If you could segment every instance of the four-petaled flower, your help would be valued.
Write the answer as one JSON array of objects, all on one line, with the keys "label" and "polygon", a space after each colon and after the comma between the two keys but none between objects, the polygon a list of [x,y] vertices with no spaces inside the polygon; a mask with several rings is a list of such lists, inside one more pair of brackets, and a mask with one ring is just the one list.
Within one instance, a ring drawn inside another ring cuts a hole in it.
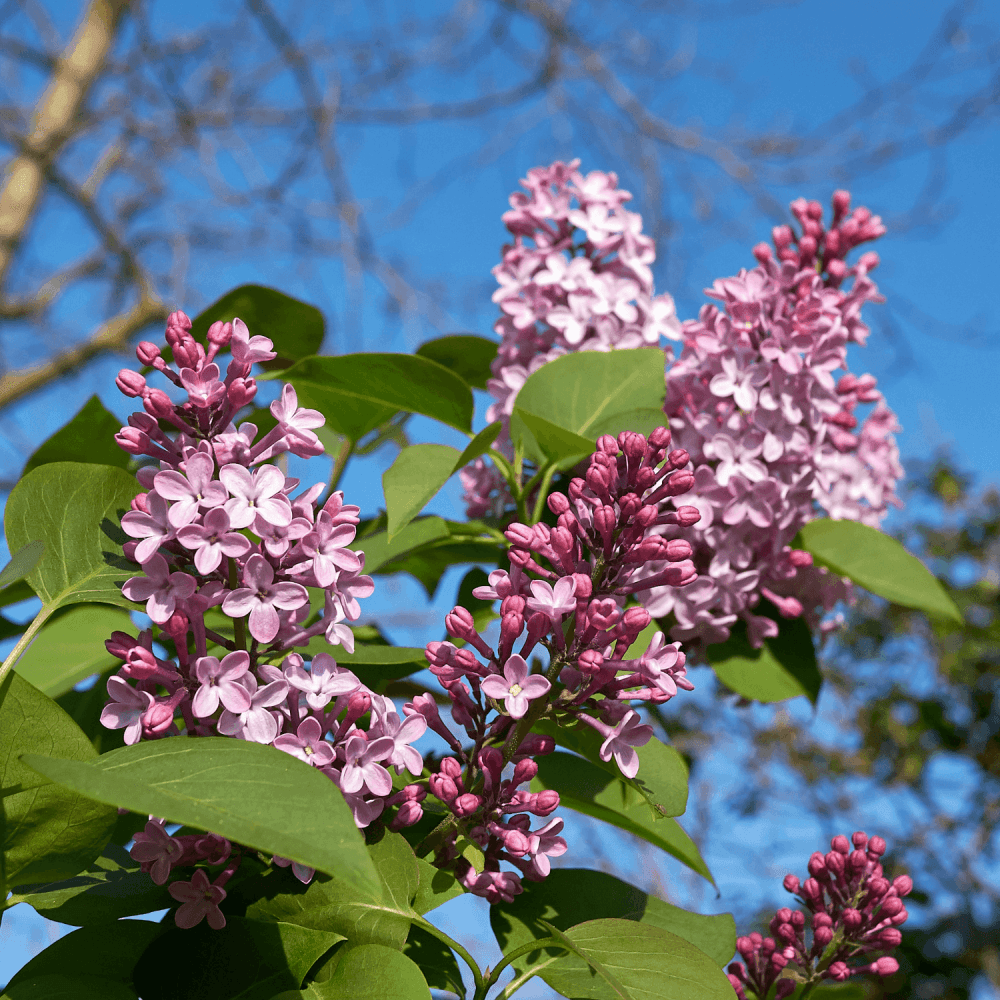
[{"label": "four-petaled flower", "polygon": [[174,613],[178,600],[185,600],[193,595],[197,587],[196,579],[187,573],[179,572],[170,573],[166,559],[158,553],[141,566],[146,576],[138,576],[128,579],[122,586],[122,593],[130,600],[138,602],[146,601],[146,613],[153,622],[161,625],[167,622]]},{"label": "four-petaled flower", "polygon": [[108,729],[125,729],[124,740],[128,746],[138,742],[142,734],[143,716],[155,700],[150,693],[137,690],[120,677],[112,675],[107,682],[107,691],[112,700],[102,708],[101,723]]},{"label": "four-petaled flower", "polygon": [[[641,723],[638,713],[630,709],[614,728],[605,725],[600,729],[606,737],[600,749],[600,758],[605,761],[610,761],[613,756],[621,771],[627,778],[634,778],[638,771],[640,761],[634,747],[645,745],[653,735],[652,726]],[[590,720],[592,724],[597,720]]]},{"label": "four-petaled flower", "polygon": [[576,591],[576,581],[574,577],[568,576],[558,580],[554,588],[544,581],[532,581],[530,585],[532,596],[527,599],[527,605],[531,610],[544,613],[554,622],[558,622],[562,615],[572,613],[576,607],[575,595]]},{"label": "four-petaled flower", "polygon": [[224,735],[238,736],[247,740],[264,744],[272,743],[279,732],[279,725],[272,712],[267,710],[285,701],[288,691],[288,684],[283,680],[276,680],[258,689],[257,682],[253,674],[247,673],[243,679],[243,683],[248,685],[251,697],[250,706],[242,712],[236,713],[224,710],[217,724],[218,731]]},{"label": "four-petaled flower", "polygon": [[220,470],[219,477],[231,496],[224,504],[234,530],[250,527],[257,516],[278,527],[288,526],[292,519],[291,503],[282,492],[285,485],[285,475],[274,465],[264,465],[253,473],[241,465],[227,464]]},{"label": "four-petaled flower", "polygon": [[308,601],[308,594],[305,588],[299,584],[288,582],[274,583],[274,569],[263,555],[255,553],[248,558],[243,570],[244,587],[236,589],[227,595],[222,604],[223,611],[234,618],[249,614],[249,629],[252,636],[260,642],[269,643],[275,638],[280,627],[280,621],[277,609],[294,610],[303,607]]},{"label": "four-petaled flower", "polygon": [[360,687],[360,682],[354,674],[338,667],[333,657],[325,653],[317,653],[312,658],[310,670],[306,672],[301,661],[301,657],[290,658],[284,665],[283,673],[290,686],[304,693],[307,705],[314,711],[323,711],[334,697],[351,693]]},{"label": "four-petaled flower", "polygon": [[177,530],[177,538],[185,547],[195,551],[194,564],[199,573],[206,575],[210,574],[220,567],[223,555],[231,558],[245,556],[251,550],[251,543],[245,536],[231,529],[230,518],[224,508],[216,507],[206,513],[201,524],[188,524]]},{"label": "four-petaled flower", "polygon": [[167,833],[162,823],[156,820],[149,820],[144,831],[135,834],[133,845],[129,852],[131,857],[142,864],[144,870],[148,872],[156,885],[166,884],[172,865],[178,861],[183,853],[183,847],[179,841]]},{"label": "four-petaled flower", "polygon": [[310,715],[299,724],[295,734],[286,733],[279,736],[272,742],[275,747],[315,767],[321,768],[329,766],[334,760],[335,752],[331,744],[323,740],[322,725]]},{"label": "four-petaled flower", "polygon": [[208,876],[203,869],[197,869],[189,882],[172,882],[168,888],[170,895],[182,904],[175,913],[175,924],[182,929],[190,929],[205,919],[213,930],[220,930],[226,926],[226,918],[219,908],[219,904],[225,899],[227,894],[224,889],[209,882]]},{"label": "four-petaled flower", "polygon": [[530,701],[546,695],[551,690],[551,683],[544,677],[537,674],[529,674],[528,664],[520,655],[514,654],[507,661],[503,670],[503,676],[492,675],[483,679],[481,683],[482,691],[488,696],[496,700],[504,699],[507,712],[512,718],[519,719],[526,714]]},{"label": "four-petaled flower", "polygon": [[225,656],[221,662],[214,656],[199,657],[195,662],[195,674],[201,685],[195,693],[192,702],[192,710],[197,717],[206,718],[214,714],[221,702],[228,711],[238,714],[248,711],[251,706],[251,696],[247,688],[237,682],[248,673],[250,660],[247,651],[235,651]]},{"label": "four-petaled flower", "polygon": [[188,457],[185,463],[186,476],[173,470],[161,471],[154,476],[154,491],[164,498],[173,502],[168,513],[168,520],[176,529],[195,520],[201,507],[215,508],[228,500],[225,486],[220,482],[212,480],[215,467],[214,459],[206,452],[196,452]]},{"label": "four-petaled flower", "polygon": [[388,770],[378,762],[386,759],[395,749],[394,739],[383,737],[369,742],[359,735],[348,738],[345,748],[345,764],[340,773],[340,788],[345,793],[357,793],[365,789],[378,796],[388,795],[392,787],[392,780]]}]

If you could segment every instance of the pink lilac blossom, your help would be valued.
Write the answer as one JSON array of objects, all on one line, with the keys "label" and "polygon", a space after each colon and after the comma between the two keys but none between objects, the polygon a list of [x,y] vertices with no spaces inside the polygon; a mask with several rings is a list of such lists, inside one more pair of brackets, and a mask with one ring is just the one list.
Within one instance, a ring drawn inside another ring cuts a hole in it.
[{"label": "pink lilac blossom", "polygon": [[739,1000],[766,1000],[773,986],[777,1000],[789,997],[801,985],[825,981],[844,982],[852,976],[866,973],[886,977],[898,971],[900,963],[888,953],[901,943],[900,927],[909,917],[902,899],[913,890],[911,877],[902,874],[891,881],[885,877],[881,860],[887,846],[883,838],[857,831],[849,842],[845,835],[834,836],[829,854],[813,853],[808,865],[810,877],[803,882],[791,874],[784,878],[784,889],[797,896],[807,912],[781,907],[769,923],[770,937],[756,932],[737,938],[737,950],[743,961],[728,965],[728,976]]},{"label": "pink lilac blossom", "polygon": [[[293,388],[286,386],[272,408],[279,425],[259,441],[255,425],[233,423],[257,393],[251,365],[274,358],[269,339],[251,335],[242,321],[212,324],[206,348],[190,335],[191,321],[179,311],[168,318],[166,338],[180,371],[170,368],[156,344],[140,343],[136,355],[188,396],[176,404],[136,372],[122,371],[117,382],[127,396],[140,399],[146,412],[133,415],[116,439],[131,454],[154,459],[159,467],[145,467],[136,475],[143,489],[121,522],[130,538],[124,554],[141,563],[143,572],[125,581],[124,596],[143,603],[155,626],[136,638],[116,631],[106,644],[123,664],[110,680],[102,724],[125,731],[125,741],[220,734],[271,745],[315,767],[343,791],[359,828],[384,815],[396,830],[421,819],[420,795],[396,802],[386,765],[418,776],[423,768],[422,756],[411,744],[425,732],[424,719],[403,721],[383,699],[366,725],[364,719],[378,696],[326,652],[307,657],[296,651],[321,636],[353,652],[355,639],[348,623],[361,615],[359,600],[373,593],[373,580],[363,574],[364,553],[351,551],[360,512],[335,491],[321,506],[322,483],[297,493],[300,484],[268,461],[287,451],[304,457],[320,453],[312,429],[322,424],[322,415],[299,407]],[[151,820],[131,851],[158,884],[165,884],[179,905],[174,918],[179,927],[191,927],[205,919],[215,930],[224,926],[225,884],[240,865],[245,849],[211,833],[170,837],[159,822]],[[216,358],[228,345],[233,353],[223,376]],[[313,870],[295,863],[294,876],[309,882]],[[323,594],[318,609],[309,608],[309,587]],[[154,654],[154,640],[174,652],[168,660]],[[203,866],[225,866],[212,881]]]},{"label": "pink lilac blossom", "polygon": [[[652,618],[644,608],[624,606],[645,583],[642,569],[651,558],[664,565],[658,572],[661,582],[680,588],[697,577],[689,544],[679,537],[666,541],[657,532],[665,525],[688,527],[700,516],[690,505],[664,511],[659,501],[688,492],[693,481],[686,452],[672,448],[670,431],[661,427],[648,437],[630,432],[601,438],[583,476],[571,479],[567,494],[554,492],[546,499],[557,525],[511,523],[504,534],[510,543],[509,570],[496,570],[472,595],[481,600],[500,601],[500,632],[495,646],[484,640],[467,608],[456,607],[444,619],[448,634],[464,646],[448,641],[429,643],[425,651],[431,670],[449,694],[452,720],[473,743],[470,749],[448,728],[431,696],[418,696],[403,709],[444,739],[453,751],[420,786],[449,809],[453,825],[427,841],[439,867],[450,868],[468,890],[492,902],[509,901],[522,890],[522,879],[541,880],[566,846],[558,817],[533,831],[531,816],[548,817],[559,805],[559,794],[550,790],[534,793],[522,788],[539,772],[534,757],[555,750],[553,737],[530,731],[539,719],[562,726],[583,723],[599,732],[594,758],[614,762],[629,780],[640,771],[639,749],[653,736],[630,703],[665,703],[681,689],[691,689],[679,644],[666,644],[661,632],[637,659],[627,653]],[[457,847],[460,836],[471,838],[483,851],[483,865],[474,868]],[[544,654],[543,661],[528,661],[534,651]],[[514,765],[510,778],[503,778],[506,765]]]},{"label": "pink lilac blossom", "polygon": [[[699,509],[701,520],[691,537],[698,581],[682,590],[660,583],[637,595],[655,617],[669,620],[671,637],[702,653],[704,645],[724,641],[740,622],[755,646],[778,633],[776,617],[805,617],[810,626],[827,632],[838,620],[821,616],[852,596],[849,583],[812,564],[807,554],[790,546],[800,526],[817,517],[857,520],[878,528],[889,507],[900,505],[894,487],[903,474],[893,433],[900,428],[870,374],[857,377],[847,370],[848,344],[864,345],[869,332],[860,315],[865,303],[882,301],[869,275],[879,261],[871,251],[849,266],[845,258],[860,244],[881,237],[886,227],[864,207],[851,210],[848,192],[834,193],[832,223],[824,225],[821,205],[800,199],[791,204],[801,232],[780,225],[773,232],[775,252],[762,243],[753,248],[760,266],[717,281],[706,293],[718,303],[704,306],[697,320],[678,323],[669,296],[653,297],[649,267],[655,256],[652,241],[641,234],[641,218],[621,206],[631,196],[618,189],[615,174],[579,174],[577,161],[531,170],[503,218],[514,238],[494,272],[500,286],[494,297],[504,314],[494,328],[501,338],[489,388],[494,400],[486,416],[505,425],[496,447],[511,456],[507,427],[517,393],[529,375],[566,351],[657,345],[663,337],[684,342],[678,358],[665,346],[667,396],[665,408],[677,445],[689,451],[696,480],[682,502]],[[482,458],[461,473],[469,517],[507,518],[511,507],[509,491],[500,473]],[[859,425],[858,406],[875,404]],[[650,563],[645,570],[653,580],[662,567]]]},{"label": "pink lilac blossom", "polygon": [[[493,297],[503,314],[493,328],[501,340],[488,388],[494,400],[487,412],[487,421],[508,421],[516,394],[530,373],[568,351],[640,347],[659,344],[662,337],[680,340],[680,326],[670,294],[655,294],[650,266],[656,258],[653,241],[642,233],[641,216],[622,207],[632,196],[619,188],[616,174],[597,171],[583,175],[576,160],[531,170],[521,183],[526,192],[515,192],[503,220],[514,239],[503,248],[503,260],[493,271],[499,286]],[[502,478],[481,459],[460,473],[470,518],[502,513],[506,490]],[[506,426],[494,446],[506,454],[512,454]]]}]

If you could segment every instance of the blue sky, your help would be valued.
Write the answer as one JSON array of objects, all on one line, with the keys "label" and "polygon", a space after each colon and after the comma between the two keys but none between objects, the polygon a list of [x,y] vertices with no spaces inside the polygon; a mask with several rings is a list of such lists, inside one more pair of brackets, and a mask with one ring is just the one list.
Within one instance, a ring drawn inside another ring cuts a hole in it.
[{"label": "blue sky", "polygon": [[[851,184],[855,204],[866,204],[885,219],[890,231],[877,245],[883,264],[875,275],[889,302],[869,312],[874,330],[866,349],[853,351],[852,368],[874,373],[904,428],[898,439],[905,464],[946,446],[980,484],[1000,481],[1000,405],[997,400],[1000,341],[993,266],[1000,257],[1000,179],[995,107],[986,111],[989,127],[974,128],[934,154],[913,156]],[[416,277],[443,276],[435,294],[457,329],[489,334],[495,316],[490,272],[505,236],[499,217],[525,170],[558,157],[582,156],[584,169],[618,170],[626,187],[639,190],[627,156],[599,148],[567,124],[536,122],[516,142],[504,143],[504,127],[491,123],[432,125],[409,132],[345,129],[355,195],[369,209],[375,239],[388,255],[407,255]],[[749,131],[780,124],[808,135],[863,93],[859,80],[888,80],[913,61],[946,8],[942,3],[848,0],[835,6],[812,1],[764,6],[753,16],[711,19],[673,19],[663,45],[692,62],[693,71],[671,90],[670,116],[681,124],[716,126],[741,120]],[[789,805],[781,812],[715,832],[705,848],[723,893],[718,899],[695,888],[676,867],[615,851],[617,872],[648,888],[667,885],[675,898],[714,911],[778,900],[781,874],[800,869],[825,832],[805,810]],[[354,313],[341,268],[327,262],[307,263],[253,246],[242,259],[217,257],[189,277],[189,301],[170,304],[193,313],[235,285],[251,281],[272,285],[316,304],[332,318],[327,350],[409,350],[431,333],[422,322],[386,321],[379,289],[367,281],[360,313]],[[683,318],[697,313],[703,286],[754,262],[749,249],[780,220],[753,213],[745,197],[725,193],[714,166],[695,162],[716,202],[707,220],[678,188],[665,191],[664,202],[684,238],[656,266],[657,289],[673,292]],[[20,461],[96,391],[116,413],[129,412],[112,384],[121,359],[105,359],[24,403],[7,425],[0,459],[13,475]],[[415,583],[387,580],[365,610],[385,619],[395,641],[415,645],[437,637],[460,571],[454,571],[431,608]],[[0,931],[0,982],[41,946],[48,931],[20,911],[8,913]],[[352,466],[343,484],[350,499],[369,513],[379,505],[381,472],[394,456],[385,451],[370,463]],[[293,16],[310,32],[337,31],[334,18],[342,18],[345,32],[356,23],[355,4],[299,5]],[[152,7],[155,26],[193,26],[231,11],[229,5],[161,4]],[[903,233],[897,224],[944,171],[943,213],[934,224]],[[783,204],[801,194],[827,203],[842,164],[830,163],[822,180],[804,185],[776,177],[767,192]],[[719,758],[706,769],[721,794],[740,784],[731,762]],[[53,206],[51,239],[62,245],[87,238]],[[399,224],[399,207],[429,177],[434,195]],[[795,705],[791,711],[806,725],[832,725],[837,705],[822,700],[818,717]],[[486,141],[497,147],[486,166],[451,175],[451,165],[465,162]],[[459,443],[427,420],[413,421],[414,439]],[[461,514],[454,481],[430,509],[453,517]],[[980,4],[978,30],[996,40],[999,19]],[[936,105],[931,99],[907,112],[916,123],[935,121]],[[60,26],[73,23],[79,4],[48,5]],[[872,803],[871,810],[889,829],[899,819],[890,803]],[[194,215],[210,203],[205,191],[193,184],[187,211]],[[320,181],[306,178],[302,197],[325,197]],[[974,65],[965,79],[942,85],[938,94],[984,76]],[[600,851],[581,847],[577,863],[600,863]],[[892,122],[860,120],[859,128],[891,130]],[[666,22],[653,17],[643,31],[666,30]],[[630,205],[653,223],[642,197]],[[957,36],[948,42],[959,55],[968,42]],[[446,82],[430,82],[428,93],[447,91]],[[525,998],[548,995],[539,987],[525,990]],[[446,918],[460,927],[466,909]],[[582,846],[588,836],[585,824],[575,830]],[[874,318],[880,307],[891,323]]]}]

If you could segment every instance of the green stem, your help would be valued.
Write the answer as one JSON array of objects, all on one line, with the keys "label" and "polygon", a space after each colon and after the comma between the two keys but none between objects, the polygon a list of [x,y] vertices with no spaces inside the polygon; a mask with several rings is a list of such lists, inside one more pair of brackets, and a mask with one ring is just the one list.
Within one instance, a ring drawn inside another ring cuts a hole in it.
[{"label": "green stem", "polygon": [[545,467],[542,473],[534,506],[532,517],[530,524],[535,524],[541,519],[544,505],[554,475],[556,471],[556,467],[554,463]]},{"label": "green stem", "polygon": [[0,686],[2,686],[5,678],[32,641],[41,627],[55,610],[54,606],[44,605],[29,625],[0,667]]},{"label": "green stem", "polygon": [[[564,951],[567,950],[563,944],[556,939],[551,937],[546,939],[534,940],[525,944],[506,954],[503,958],[491,972],[486,985],[486,991],[497,983],[500,975],[509,964],[523,955],[549,947],[557,947]],[[478,994],[473,1000],[480,1000]],[[485,991],[482,997],[485,998]]]},{"label": "green stem", "polygon": [[354,442],[349,438],[345,438],[335,461],[332,472],[328,494],[332,495],[337,489],[341,478],[354,449]]},{"label": "green stem", "polygon": [[412,921],[437,938],[458,954],[469,968],[474,980],[476,998],[484,998],[488,987],[479,966],[463,946],[452,939],[445,933],[424,918],[418,917]]},{"label": "green stem", "polygon": [[[234,618],[235,640],[236,648],[240,650],[247,651],[246,617]],[[234,558],[229,557],[228,562],[228,582],[231,590],[236,590],[239,586],[236,563]]]},{"label": "green stem", "polygon": [[534,965],[519,976],[512,980],[505,988],[494,1000],[508,1000],[524,985],[532,978],[542,972],[546,968],[563,957],[561,954],[560,956],[554,956],[542,963]]}]

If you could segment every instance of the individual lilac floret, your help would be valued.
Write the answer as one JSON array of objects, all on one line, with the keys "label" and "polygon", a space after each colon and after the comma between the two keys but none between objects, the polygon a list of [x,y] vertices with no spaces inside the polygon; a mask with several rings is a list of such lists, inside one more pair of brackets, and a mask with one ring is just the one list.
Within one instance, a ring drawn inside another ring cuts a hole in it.
[{"label": "individual lilac floret", "polygon": [[224,509],[218,507],[207,511],[201,524],[189,523],[178,529],[176,536],[182,545],[194,552],[194,564],[199,573],[208,576],[220,567],[223,557],[234,558],[245,556],[250,552],[252,544],[245,536],[233,530],[229,515]]},{"label": "individual lilac floret", "polygon": [[884,875],[881,858],[887,847],[882,837],[869,837],[860,830],[849,840],[843,835],[832,838],[830,854],[814,853],[808,863],[810,877],[803,882],[793,875],[785,876],[784,887],[804,904],[807,913],[780,907],[768,926],[772,936],[766,937],[757,932],[737,938],[737,951],[744,962],[734,962],[728,966],[728,976],[738,997],[765,1000],[772,988],[778,999],[789,997],[801,983],[807,986],[828,980],[843,982],[853,975],[868,973],[884,977],[897,973],[900,963],[888,953],[901,943],[901,927],[908,915],[902,900],[913,890],[910,876],[900,875],[890,882]]},{"label": "individual lilac floret", "polygon": [[244,651],[240,650],[229,654],[220,661],[214,656],[199,657],[194,664],[195,675],[200,684],[192,700],[192,711],[200,718],[210,717],[218,710],[220,703],[231,713],[242,714],[251,708],[251,693],[239,681],[247,675],[251,657]]},{"label": "individual lilac floret", "polygon": [[234,712],[226,709],[222,714],[217,725],[220,734],[234,736],[238,735],[247,740],[265,744],[273,742],[279,731],[279,726],[273,713],[267,710],[285,702],[289,688],[284,680],[276,680],[260,688],[252,674],[247,674],[243,682],[249,685],[250,703],[244,711]]},{"label": "individual lilac floret", "polygon": [[102,725],[111,729],[125,729],[124,740],[128,746],[138,742],[142,734],[144,716],[155,700],[148,692],[136,690],[120,677],[112,676],[107,683],[107,691],[112,700],[102,708],[101,719]]},{"label": "individual lilac floret", "polygon": [[129,852],[131,857],[142,864],[143,870],[148,871],[155,884],[162,885],[167,882],[172,866],[179,862],[183,854],[183,847],[180,841],[169,835],[160,821],[150,820],[143,831],[135,834],[133,844]]},{"label": "individual lilac floret", "polygon": [[243,570],[243,587],[232,591],[223,602],[223,610],[234,618],[249,614],[249,629],[252,636],[260,642],[270,643],[278,633],[281,623],[277,609],[294,610],[302,607],[308,603],[308,592],[300,584],[288,582],[275,583],[274,569],[263,556],[255,553],[248,558]]},{"label": "individual lilac floret", "polygon": [[323,740],[323,728],[317,720],[310,716],[300,723],[295,734],[283,734],[274,739],[273,743],[275,747],[300,759],[314,767],[321,768],[329,766],[334,760],[335,752],[331,744]]},{"label": "individual lilac floret", "polygon": [[219,908],[219,904],[226,898],[227,892],[219,886],[211,884],[204,870],[198,868],[189,882],[172,882],[168,888],[171,896],[182,904],[175,913],[175,922],[178,927],[184,929],[193,928],[205,918],[212,929],[220,930],[226,926],[226,918]]},{"label": "individual lilac floret", "polygon": [[138,576],[128,579],[122,587],[122,593],[130,600],[138,602],[146,601],[145,611],[152,621],[161,625],[167,622],[176,610],[178,601],[183,601],[191,597],[197,588],[197,582],[192,575],[182,572],[169,572],[169,567],[163,556],[156,554],[142,566],[145,576]]},{"label": "individual lilac floret", "polygon": [[520,719],[526,714],[530,701],[545,696],[551,689],[551,683],[543,676],[529,673],[529,666],[520,655],[512,655],[503,667],[503,676],[494,675],[483,679],[481,686],[484,693],[495,700],[503,700],[508,714],[515,719]]},{"label": "individual lilac floret", "polygon": [[644,746],[653,737],[653,730],[651,726],[642,723],[637,712],[629,710],[614,727],[586,715],[580,717],[598,731],[604,738],[600,751],[600,758],[607,762],[614,758],[621,772],[630,779],[635,777],[639,769],[639,758],[634,748]]}]

